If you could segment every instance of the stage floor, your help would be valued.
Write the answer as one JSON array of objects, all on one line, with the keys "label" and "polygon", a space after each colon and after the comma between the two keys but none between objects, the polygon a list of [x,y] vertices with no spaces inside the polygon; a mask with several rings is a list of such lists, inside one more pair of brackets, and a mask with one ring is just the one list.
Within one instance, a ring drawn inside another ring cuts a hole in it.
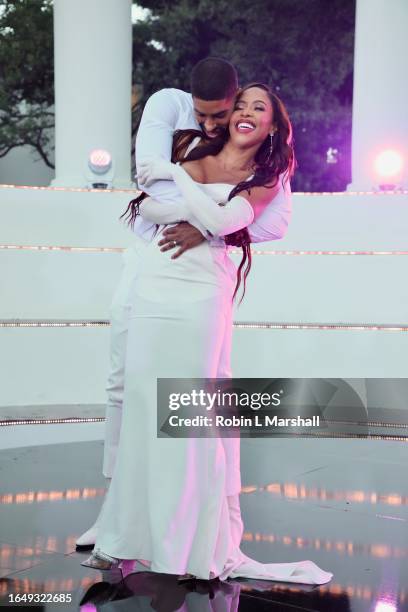
[{"label": "stage floor", "polygon": [[15,603],[16,595],[46,593],[49,601],[57,594],[71,594],[71,603],[35,603],[44,610],[78,610],[81,600],[92,585],[98,583],[88,595],[91,599],[81,609],[118,611],[149,610],[217,611],[228,612],[258,611],[397,612],[408,611],[408,445],[403,442],[374,440],[334,439],[245,439],[241,445],[242,490],[241,503],[245,527],[242,550],[259,561],[282,562],[310,559],[335,575],[329,584],[315,587],[276,582],[240,580],[210,585],[178,586],[175,577],[149,573],[141,566],[122,580],[120,573],[110,575],[82,567],[79,562],[90,554],[75,552],[75,539],[91,525],[103,500],[104,480],[101,474],[102,441],[94,441],[24,447],[0,451],[0,496],[1,512],[0,535],[0,606],[14,605],[27,606],[27,602]]}]

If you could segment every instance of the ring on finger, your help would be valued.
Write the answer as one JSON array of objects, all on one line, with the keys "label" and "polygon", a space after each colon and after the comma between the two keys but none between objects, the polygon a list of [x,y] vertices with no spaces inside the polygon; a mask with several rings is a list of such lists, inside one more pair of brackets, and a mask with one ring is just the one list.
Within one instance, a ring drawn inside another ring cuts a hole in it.
[{"label": "ring on finger", "polygon": [[173,240],[173,245],[174,247],[178,246],[178,242],[175,240]]}]

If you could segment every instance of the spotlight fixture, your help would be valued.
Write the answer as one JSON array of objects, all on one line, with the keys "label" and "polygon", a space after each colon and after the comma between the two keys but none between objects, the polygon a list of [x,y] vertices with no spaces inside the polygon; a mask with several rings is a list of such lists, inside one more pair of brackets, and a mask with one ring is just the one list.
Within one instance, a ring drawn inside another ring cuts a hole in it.
[{"label": "spotlight fixture", "polygon": [[374,163],[375,170],[378,178],[378,183],[380,190],[387,191],[392,190],[396,190],[401,180],[401,176],[404,163],[403,157],[397,150],[387,149],[379,153],[376,157]]},{"label": "spotlight fixture", "polygon": [[111,189],[114,175],[114,168],[111,154],[107,150],[101,149],[94,149],[89,153],[88,160],[88,164],[86,177],[87,181],[87,187],[95,189]]}]

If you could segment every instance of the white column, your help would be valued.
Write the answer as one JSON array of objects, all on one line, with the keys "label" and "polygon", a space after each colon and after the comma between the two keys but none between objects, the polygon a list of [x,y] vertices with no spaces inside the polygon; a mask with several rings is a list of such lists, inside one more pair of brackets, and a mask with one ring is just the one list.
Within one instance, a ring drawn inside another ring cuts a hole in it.
[{"label": "white column", "polygon": [[107,149],[112,155],[115,168],[114,187],[129,187],[131,183],[130,175],[131,151],[131,62],[132,45],[131,0],[54,0],[54,28],[56,143],[55,157],[56,173],[53,185],[83,187],[86,183],[87,160],[90,150],[97,148]]},{"label": "white column", "polygon": [[378,185],[378,179],[374,169],[374,161],[378,153],[385,149],[395,149],[404,156],[404,169],[399,183],[408,188],[408,35],[408,0],[357,0],[355,36],[353,115],[352,142],[352,184],[348,186],[350,190],[369,190]]}]

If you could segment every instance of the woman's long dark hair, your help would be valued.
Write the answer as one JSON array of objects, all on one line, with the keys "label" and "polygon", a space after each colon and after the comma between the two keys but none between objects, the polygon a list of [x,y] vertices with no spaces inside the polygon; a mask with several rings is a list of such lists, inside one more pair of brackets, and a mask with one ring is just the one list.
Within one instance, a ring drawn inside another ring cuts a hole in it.
[{"label": "woman's long dark hair", "polygon": [[[260,146],[255,156],[255,171],[251,178],[236,185],[229,194],[228,201],[242,191],[250,191],[252,187],[261,186],[269,188],[275,187],[281,175],[283,187],[293,174],[295,163],[292,141],[292,129],[288,114],[281,100],[271,90],[269,86],[262,83],[251,83],[240,90],[236,102],[238,102],[243,92],[255,87],[262,89],[267,93],[273,107],[273,120],[276,130],[273,135],[271,152],[271,139],[269,135]],[[171,161],[174,163],[180,161],[184,162],[198,160],[210,155],[218,155],[226,142],[220,139],[212,140],[206,139],[202,131],[190,129],[188,130],[177,130],[174,135]],[[242,247],[243,255],[237,273],[237,281],[233,296],[235,298],[241,284],[243,270],[243,291],[240,303],[245,295],[246,282],[251,266],[250,236],[247,227],[224,236],[227,245]],[[131,200],[126,210],[121,216],[132,228],[139,213],[139,207],[142,201],[148,196],[143,192],[136,198]],[[200,145],[194,148],[188,155],[183,157],[188,146],[197,136],[201,139]]]}]

